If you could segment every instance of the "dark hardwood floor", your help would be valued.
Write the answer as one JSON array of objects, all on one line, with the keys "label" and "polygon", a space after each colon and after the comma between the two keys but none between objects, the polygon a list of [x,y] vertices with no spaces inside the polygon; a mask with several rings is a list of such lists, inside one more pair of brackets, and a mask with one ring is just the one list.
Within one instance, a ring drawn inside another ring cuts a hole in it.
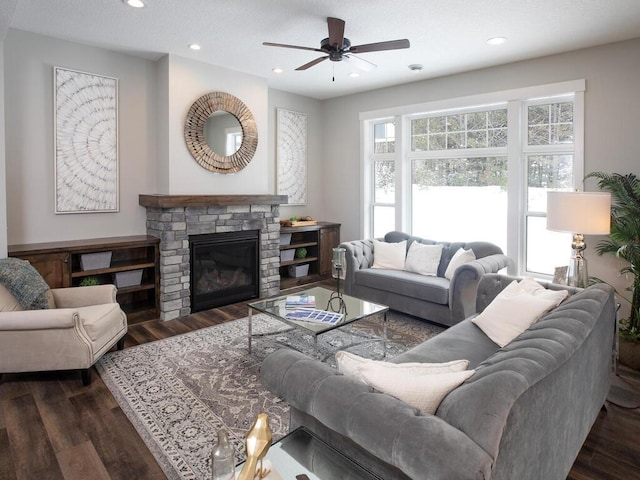
[{"label": "dark hardwood floor", "polygon": [[[4,374],[0,384],[0,480],[63,479],[67,480],[132,479],[165,479],[161,469],[97,373],[93,370],[91,384],[83,388],[79,372],[49,372],[26,374]],[[572,480],[623,480],[640,479],[640,409],[627,410],[608,403],[608,412],[601,412],[574,465],[568,478]],[[247,308],[245,302],[165,322],[153,321],[130,326],[124,348],[211,326],[246,316]],[[640,392],[640,373],[623,367],[620,371],[622,377]]]}]

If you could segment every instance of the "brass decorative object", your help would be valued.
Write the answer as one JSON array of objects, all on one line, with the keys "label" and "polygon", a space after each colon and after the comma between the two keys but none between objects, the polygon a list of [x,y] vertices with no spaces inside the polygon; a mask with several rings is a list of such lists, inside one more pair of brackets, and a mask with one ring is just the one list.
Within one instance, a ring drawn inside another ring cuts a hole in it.
[{"label": "brass decorative object", "polygon": [[[258,139],[257,124],[250,110],[241,100],[234,96],[223,92],[211,92],[200,97],[193,103],[187,114],[184,129],[185,140],[192,157],[204,168],[213,172],[226,174],[239,172],[250,163],[257,149]],[[213,113],[219,111],[226,111],[237,119],[242,129],[242,142],[238,150],[231,155],[225,156],[218,154],[207,144],[204,131],[206,122]]]},{"label": "brass decorative object", "polygon": [[260,480],[266,477],[271,472],[262,468],[262,462],[271,445],[272,437],[272,433],[269,426],[269,419],[266,413],[259,413],[256,418],[246,437],[246,461],[236,480],[252,480],[257,477]]}]

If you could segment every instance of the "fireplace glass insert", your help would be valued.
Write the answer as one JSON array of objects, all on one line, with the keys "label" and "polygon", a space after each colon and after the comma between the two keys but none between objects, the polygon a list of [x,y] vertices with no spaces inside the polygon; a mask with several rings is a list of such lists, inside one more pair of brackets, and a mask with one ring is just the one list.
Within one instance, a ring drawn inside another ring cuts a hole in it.
[{"label": "fireplace glass insert", "polygon": [[196,312],[254,298],[259,296],[259,260],[260,230],[255,230],[196,235],[189,236],[191,265],[191,311]]}]

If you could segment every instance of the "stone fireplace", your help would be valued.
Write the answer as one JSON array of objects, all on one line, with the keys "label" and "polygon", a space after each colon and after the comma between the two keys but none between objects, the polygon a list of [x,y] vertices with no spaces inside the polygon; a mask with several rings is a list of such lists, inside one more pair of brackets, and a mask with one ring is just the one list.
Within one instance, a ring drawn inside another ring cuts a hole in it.
[{"label": "stone fireplace", "polygon": [[258,277],[259,297],[265,297],[278,294],[280,290],[279,267],[280,263],[279,240],[279,205],[287,202],[287,196],[270,195],[148,195],[140,194],[139,199],[140,205],[146,207],[146,225],[147,233],[160,239],[160,319],[167,320],[191,314],[191,246],[188,237],[205,234],[259,231],[259,273]]}]

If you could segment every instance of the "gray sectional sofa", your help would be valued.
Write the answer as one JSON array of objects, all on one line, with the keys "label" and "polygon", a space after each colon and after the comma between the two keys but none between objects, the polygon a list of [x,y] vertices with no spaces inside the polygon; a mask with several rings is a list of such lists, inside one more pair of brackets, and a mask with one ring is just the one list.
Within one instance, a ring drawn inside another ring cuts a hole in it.
[{"label": "gray sectional sofa", "polygon": [[[609,388],[615,315],[613,291],[608,285],[595,285],[572,295],[505,347],[501,349],[468,319],[393,359],[392,362],[442,362],[466,358],[476,373],[443,399],[435,415],[425,415],[392,396],[380,393],[327,365],[290,349],[280,349],[263,360],[261,382],[291,405],[291,430],[302,424],[384,479],[433,479],[558,480],[565,479],[605,400]],[[478,289],[477,308],[481,312],[513,278],[491,274],[483,277]]]},{"label": "gray sectional sofa", "polygon": [[[340,246],[345,248],[347,265],[344,292],[349,295],[386,305],[392,309],[447,326],[454,325],[474,313],[477,284],[485,273],[496,273],[508,266],[510,260],[497,245],[487,242],[438,242],[409,235],[402,232],[395,231],[385,234],[384,242],[400,242],[407,239],[407,250],[414,241],[428,245],[443,244],[443,249],[437,276],[426,276],[411,272],[400,270],[372,269],[374,258],[374,244],[372,239],[343,242]],[[476,257],[475,261],[465,264],[458,268],[450,281],[444,275],[451,258],[459,248],[472,249]]]}]

